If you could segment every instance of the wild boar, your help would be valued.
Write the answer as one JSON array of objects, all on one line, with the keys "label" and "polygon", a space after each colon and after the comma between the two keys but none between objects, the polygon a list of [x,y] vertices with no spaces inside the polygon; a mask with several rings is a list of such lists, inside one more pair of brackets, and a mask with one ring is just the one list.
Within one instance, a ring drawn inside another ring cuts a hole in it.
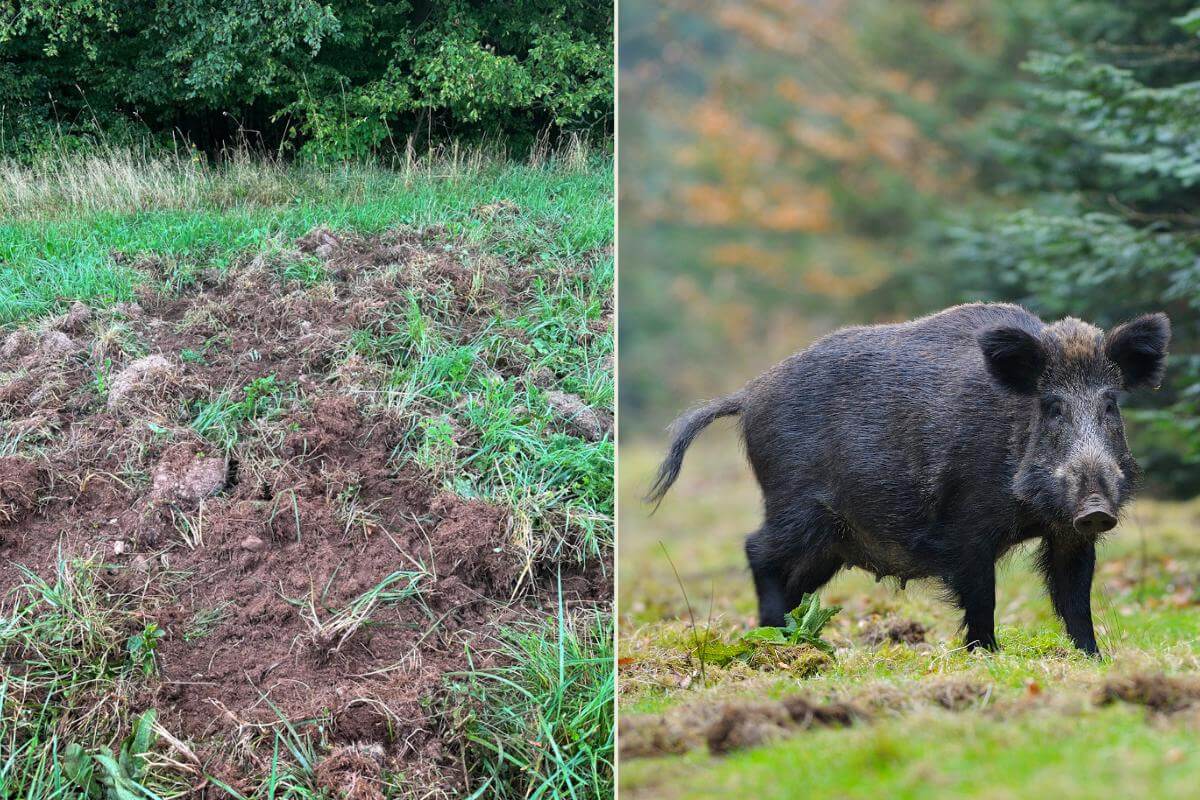
[{"label": "wild boar", "polygon": [[846,567],[858,567],[883,578],[940,580],[963,613],[967,647],[994,649],[995,563],[1019,543],[1039,539],[1037,560],[1055,610],[1078,649],[1097,654],[1090,604],[1097,538],[1114,527],[1134,490],[1140,471],[1127,446],[1118,401],[1126,391],[1160,384],[1171,331],[1166,314],[1147,314],[1106,332],[1073,317],[1049,325],[1018,305],[969,303],[906,323],[847,328],[830,334],[751,381],[741,391],[691,410],[674,423],[671,446],[647,499],[658,503],[678,476],[685,451],[701,430],[721,416],[739,415],[746,451],[764,498],[764,523],[745,542],[763,626],[782,626],[784,614]]}]

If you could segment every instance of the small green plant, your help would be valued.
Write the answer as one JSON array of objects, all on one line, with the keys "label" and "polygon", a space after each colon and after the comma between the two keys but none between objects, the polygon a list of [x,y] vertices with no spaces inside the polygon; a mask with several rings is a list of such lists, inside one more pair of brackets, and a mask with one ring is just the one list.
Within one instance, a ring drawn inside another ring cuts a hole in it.
[{"label": "small green plant", "polygon": [[107,397],[109,386],[109,379],[112,369],[112,362],[110,358],[105,358],[102,364],[97,367],[93,383],[97,394],[102,398]]},{"label": "small green plant", "polygon": [[130,636],[127,642],[127,651],[133,665],[146,676],[152,675],[155,668],[155,651],[159,642],[165,633],[154,623],[147,623],[141,631]]},{"label": "small green plant", "polygon": [[238,414],[243,419],[250,419],[258,416],[265,404],[277,395],[279,389],[274,374],[252,380],[244,389],[244,396],[238,405]]},{"label": "small green plant", "polygon": [[832,653],[834,649],[832,644],[820,637],[820,633],[828,622],[841,610],[840,606],[821,607],[818,595],[814,593],[804,595],[799,606],[785,615],[785,625],[781,627],[762,627],[751,630],[742,635],[741,641],[753,644],[780,645],[811,645],[827,653]]},{"label": "small green plant", "polygon": [[192,428],[201,435],[230,449],[238,440],[238,427],[244,422],[267,415],[278,408],[280,388],[273,374],[253,380],[243,388],[241,399],[234,399],[235,393],[229,389],[224,390],[214,398],[200,406],[192,423]]},{"label": "small green plant", "polygon": [[182,361],[202,365],[206,363],[205,355],[200,351],[189,348],[185,348],[180,353],[180,357]]},{"label": "small green plant", "polygon": [[454,462],[456,447],[454,430],[449,421],[443,418],[425,419],[420,424],[422,438],[416,452],[415,459],[422,466],[438,474],[443,474]]},{"label": "small green plant", "polygon": [[150,751],[157,737],[154,728],[156,711],[150,708],[134,720],[130,735],[124,740],[116,757],[102,749],[89,754],[77,743],[67,744],[63,754],[63,768],[66,775],[81,791],[84,797],[96,800],[140,800],[154,796],[141,783],[146,767],[145,754]]},{"label": "small green plant", "polygon": [[759,649],[765,647],[784,647],[811,646],[827,654],[832,654],[834,649],[831,643],[821,637],[820,633],[831,618],[841,610],[840,606],[821,607],[818,594],[805,594],[799,606],[785,615],[785,625],[781,627],[759,627],[746,632],[732,642],[727,642],[710,629],[699,635],[693,650],[700,662],[724,667],[734,661],[751,662]]}]

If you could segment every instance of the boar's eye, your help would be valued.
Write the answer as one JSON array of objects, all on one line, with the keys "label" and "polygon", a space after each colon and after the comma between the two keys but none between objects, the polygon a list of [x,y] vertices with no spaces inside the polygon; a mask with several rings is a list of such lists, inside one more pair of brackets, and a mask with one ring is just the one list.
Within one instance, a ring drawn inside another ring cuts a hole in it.
[{"label": "boar's eye", "polygon": [[1118,404],[1115,398],[1109,397],[1105,401],[1104,414],[1109,417],[1115,417],[1118,413]]},{"label": "boar's eye", "polygon": [[1064,416],[1064,406],[1061,400],[1052,398],[1046,402],[1043,414],[1046,419],[1052,421],[1058,421]]}]

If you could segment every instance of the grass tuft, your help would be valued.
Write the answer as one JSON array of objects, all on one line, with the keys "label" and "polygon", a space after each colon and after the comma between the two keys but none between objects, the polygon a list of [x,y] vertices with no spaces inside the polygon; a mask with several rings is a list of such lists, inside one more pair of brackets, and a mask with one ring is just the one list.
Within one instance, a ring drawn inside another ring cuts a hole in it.
[{"label": "grass tuft", "polygon": [[138,711],[136,698],[138,683],[153,670],[153,648],[158,631],[140,619],[140,597],[108,590],[100,582],[101,567],[94,561],[59,561],[54,578],[44,579],[22,567],[23,582],[9,592],[0,611],[0,654],[6,664],[0,690],[0,783],[7,797],[38,798],[73,797],[94,784],[119,785],[133,797],[182,797],[187,784],[172,770],[145,771],[141,756],[152,744],[153,710]]},{"label": "grass tuft", "polygon": [[465,724],[473,779],[473,797],[517,798],[542,797],[609,798],[613,792],[614,722],[613,626],[606,607],[567,613],[561,609],[557,618],[509,629],[503,633],[495,654],[503,665],[470,673],[459,689],[470,698],[472,712]]}]

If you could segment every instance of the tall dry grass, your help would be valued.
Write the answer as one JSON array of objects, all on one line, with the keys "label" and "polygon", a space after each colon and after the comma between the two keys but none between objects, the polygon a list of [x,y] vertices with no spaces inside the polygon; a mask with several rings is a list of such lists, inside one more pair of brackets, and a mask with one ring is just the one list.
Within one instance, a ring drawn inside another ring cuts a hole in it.
[{"label": "tall dry grass", "polygon": [[601,149],[584,137],[573,135],[557,142],[541,136],[526,155],[516,158],[499,142],[466,145],[455,142],[418,152],[411,138],[405,146],[371,161],[320,163],[292,159],[238,145],[210,157],[185,144],[171,149],[142,145],[101,143],[85,151],[50,144],[38,154],[21,160],[0,155],[0,218],[23,219],[102,212],[131,213],[152,210],[278,205],[299,199],[324,197],[334,193],[349,200],[362,199],[397,185],[432,178],[467,181],[498,163],[522,161],[534,167],[572,171],[583,170]]}]

